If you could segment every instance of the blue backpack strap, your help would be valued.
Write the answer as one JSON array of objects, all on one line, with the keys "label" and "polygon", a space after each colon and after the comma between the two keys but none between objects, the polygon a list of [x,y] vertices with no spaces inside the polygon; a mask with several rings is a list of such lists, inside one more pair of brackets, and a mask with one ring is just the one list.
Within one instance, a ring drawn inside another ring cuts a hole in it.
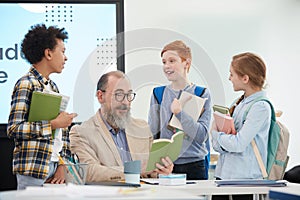
[{"label": "blue backpack strap", "polygon": [[205,173],[207,180],[209,177],[209,173],[210,159],[210,146],[209,139],[207,139],[205,143],[206,143],[206,147],[208,151],[208,153],[205,157],[205,161],[204,159],[205,165]]},{"label": "blue backpack strap", "polygon": [[[209,174],[210,158],[210,146],[209,139],[207,139],[205,143],[206,145],[207,151],[208,149],[208,153],[205,157],[205,161],[204,159],[205,165],[205,175],[207,179],[209,178]],[[194,92],[195,95],[201,97],[204,93],[206,88],[198,86],[196,86]]]},{"label": "blue backpack strap", "polygon": [[201,86],[196,86],[194,92],[195,95],[201,97],[203,94],[206,88],[200,87]]},{"label": "blue backpack strap", "polygon": [[166,86],[158,86],[160,87],[155,87],[153,90],[153,94],[158,104],[161,104],[163,96],[164,91]]},{"label": "blue backpack strap", "polygon": [[[153,89],[153,93],[155,98],[159,105],[160,104],[161,104],[163,96],[164,91],[166,86],[158,86],[160,87],[156,87]],[[206,88],[200,87],[201,86],[196,86],[194,92],[194,94],[198,96],[202,96]]]}]

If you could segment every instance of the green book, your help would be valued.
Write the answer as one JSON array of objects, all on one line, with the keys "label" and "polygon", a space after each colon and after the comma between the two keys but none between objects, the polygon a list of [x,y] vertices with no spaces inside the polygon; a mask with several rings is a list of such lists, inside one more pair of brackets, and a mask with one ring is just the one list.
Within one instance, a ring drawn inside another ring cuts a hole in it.
[{"label": "green book", "polygon": [[219,113],[226,114],[230,114],[229,110],[230,109],[224,106],[218,105],[213,105],[213,111],[218,111]]},{"label": "green book", "polygon": [[163,165],[161,162],[161,158],[163,157],[167,157],[167,156],[174,162],[178,157],[180,153],[182,146],[184,136],[184,132],[180,131],[179,131],[173,135],[171,139],[165,139],[163,138],[154,140],[151,148],[148,162],[147,166],[146,171],[150,171],[155,169],[156,168],[155,164],[157,163],[161,163]]},{"label": "green book", "polygon": [[62,96],[47,93],[36,91],[34,91],[32,95],[31,103],[30,105],[28,121],[31,122],[46,120],[50,120],[55,119],[58,115],[60,111]]}]

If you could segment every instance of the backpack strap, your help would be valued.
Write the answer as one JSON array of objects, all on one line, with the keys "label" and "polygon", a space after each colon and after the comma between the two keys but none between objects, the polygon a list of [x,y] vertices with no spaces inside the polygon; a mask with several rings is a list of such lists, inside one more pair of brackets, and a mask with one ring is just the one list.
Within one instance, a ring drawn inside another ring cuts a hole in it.
[{"label": "backpack strap", "polygon": [[160,87],[156,87],[153,89],[153,93],[154,97],[159,105],[160,104],[161,104],[163,96],[164,91],[166,86],[158,86]]},{"label": "backpack strap", "polygon": [[[164,91],[166,86],[158,86],[160,87],[156,87],[153,89],[153,93],[156,100],[158,104],[161,104],[163,96]],[[195,95],[201,97],[203,94],[206,88],[200,87],[201,86],[196,86],[194,92]]]},{"label": "backpack strap", "polygon": [[[256,143],[254,139],[251,142],[252,147],[254,151],[255,155],[259,165],[264,179],[266,179],[268,178],[268,174],[266,168],[266,167],[263,162],[262,158]],[[255,99],[248,107],[243,116],[243,123],[246,119],[246,117],[253,104],[259,101],[264,101],[268,102],[271,108],[272,115],[271,116],[271,125],[270,129],[273,128],[272,121],[276,122],[276,118],[275,113],[273,106],[269,100],[267,98],[263,97],[259,97]],[[270,130],[269,131],[270,133]]]},{"label": "backpack strap", "polygon": [[268,172],[267,174],[266,168],[264,164],[260,153],[256,143],[254,139],[251,142],[252,147],[254,152],[259,165],[261,171],[264,179],[267,179],[268,177]]},{"label": "backpack strap", "polygon": [[201,97],[205,91],[206,88],[198,86],[196,86],[194,92],[195,95]]},{"label": "backpack strap", "polygon": [[[206,155],[204,160],[205,164],[205,175],[207,179],[209,175],[209,174],[208,170],[209,172],[210,160],[210,146],[209,139],[207,139],[205,143],[206,147],[208,150],[208,154]],[[195,95],[201,97],[204,93],[206,88],[198,86],[196,86],[194,92]]]},{"label": "backpack strap", "polygon": [[259,101],[264,101],[268,102],[271,108],[271,120],[277,121],[276,120],[276,116],[274,108],[271,102],[265,97],[261,97],[263,96],[256,98],[248,107],[243,116],[243,123],[246,119],[246,117],[253,104],[254,104]]}]

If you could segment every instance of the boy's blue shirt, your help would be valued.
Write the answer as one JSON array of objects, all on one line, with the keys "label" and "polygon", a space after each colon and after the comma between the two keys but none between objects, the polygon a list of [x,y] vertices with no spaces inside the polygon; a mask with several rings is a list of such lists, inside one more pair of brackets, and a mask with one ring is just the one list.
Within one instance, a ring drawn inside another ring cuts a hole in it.
[{"label": "boy's blue shirt", "polygon": [[[208,138],[208,134],[211,117],[211,99],[208,88],[207,90],[206,88],[201,98],[207,98],[206,102],[204,106],[204,111],[196,123],[187,113],[183,112],[178,113],[176,116],[181,122],[184,130],[183,130],[187,135],[185,138],[180,156],[174,163],[177,164],[181,164],[204,160],[204,159],[208,152],[205,142]],[[173,135],[173,131],[168,129],[167,126],[172,113],[170,109],[170,106],[174,98],[178,98],[180,91],[176,91],[172,89],[169,84],[165,89],[162,100],[161,105],[158,104],[152,93],[150,107],[148,118],[148,122],[150,126],[151,130],[155,137],[156,133],[160,132],[160,138],[169,138]],[[194,94],[194,92],[196,85],[193,84],[184,89],[187,92]]]}]

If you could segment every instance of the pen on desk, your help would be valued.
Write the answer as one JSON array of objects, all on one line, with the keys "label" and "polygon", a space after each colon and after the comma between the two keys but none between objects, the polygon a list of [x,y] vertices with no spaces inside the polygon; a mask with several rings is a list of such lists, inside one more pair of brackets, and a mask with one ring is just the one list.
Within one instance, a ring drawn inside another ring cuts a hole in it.
[{"label": "pen on desk", "polygon": [[186,181],[186,184],[196,184],[198,182],[192,181]]}]

